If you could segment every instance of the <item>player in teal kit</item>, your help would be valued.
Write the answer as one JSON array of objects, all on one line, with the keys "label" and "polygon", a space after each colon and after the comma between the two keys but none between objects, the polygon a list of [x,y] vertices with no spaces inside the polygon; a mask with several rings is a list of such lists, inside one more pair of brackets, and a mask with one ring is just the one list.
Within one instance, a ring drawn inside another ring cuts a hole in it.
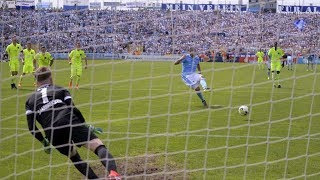
[{"label": "player in teal kit", "polygon": [[[204,91],[210,91],[210,88],[207,87],[207,84],[205,80],[201,74],[201,70],[199,62],[200,62],[200,57],[196,56],[193,49],[190,49],[190,53],[184,55],[173,64],[177,65],[181,63],[182,63],[182,71],[181,75],[182,79],[186,85],[195,90],[196,93],[202,102],[202,104],[206,107],[208,106],[199,87],[200,83]],[[195,73],[198,68],[199,73]]]}]

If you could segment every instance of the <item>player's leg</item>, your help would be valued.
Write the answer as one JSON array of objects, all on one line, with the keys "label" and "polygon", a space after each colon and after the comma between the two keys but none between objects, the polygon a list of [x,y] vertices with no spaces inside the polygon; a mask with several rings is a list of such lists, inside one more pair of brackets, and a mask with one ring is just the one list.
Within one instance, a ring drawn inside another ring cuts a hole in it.
[{"label": "player's leg", "polygon": [[280,64],[279,62],[276,67],[276,70],[275,81],[278,81],[275,83],[277,83],[276,87],[281,88],[280,81],[280,73],[282,66],[281,62]]},{"label": "player's leg", "polygon": [[258,68],[259,70],[262,69],[262,62],[259,58],[258,60]]},{"label": "player's leg", "polygon": [[[50,131],[46,131],[46,135],[53,146],[62,154],[68,157],[73,163],[79,172],[85,176],[90,179],[97,179],[98,177],[91,168],[86,162],[82,160],[79,154],[76,150],[76,148],[72,142],[72,140],[70,137],[70,130],[72,133],[71,127],[60,128],[60,126],[58,125],[54,125],[55,127],[56,128],[52,130],[52,134]],[[62,120],[61,120],[56,123],[63,122],[63,120]],[[61,125],[65,124],[66,123],[62,123]],[[69,118],[68,121],[70,121]]]},{"label": "player's leg", "polygon": [[11,89],[17,89],[16,84],[18,72],[19,66],[19,62],[17,61],[11,61],[13,60],[9,61],[10,70],[11,74]]},{"label": "player's leg", "polygon": [[270,68],[267,68],[267,78],[269,81],[270,77],[270,72],[271,72]]},{"label": "player's leg", "polygon": [[204,91],[210,91],[211,89],[207,87],[207,84],[205,79],[201,74],[200,83]]},{"label": "player's leg", "polygon": [[76,77],[76,70],[75,65],[72,64],[71,67],[71,71],[69,84],[69,88],[73,88],[72,87],[73,78]]},{"label": "player's leg", "polygon": [[22,85],[22,80],[26,73],[22,73],[20,76],[19,83],[18,82],[18,87],[21,87]]},{"label": "player's leg", "polygon": [[82,66],[77,66],[76,73],[76,78],[77,76],[76,83],[76,87],[78,90],[79,86],[80,78],[82,74]]},{"label": "player's leg", "polygon": [[120,176],[117,172],[117,168],[116,163],[111,153],[110,153],[102,142],[87,126],[83,125],[84,126],[77,126],[73,128],[72,133],[72,138],[75,142],[80,144],[89,149],[93,152],[99,157],[101,162],[103,165],[107,170],[109,174],[109,176],[115,176],[120,177]]},{"label": "player's leg", "polygon": [[208,107],[208,106],[205,99],[204,98],[204,97],[201,91],[199,86],[194,89],[197,95],[201,101],[204,106],[207,107]]},{"label": "player's leg", "polygon": [[33,69],[33,67],[31,66],[27,66],[26,63],[23,67],[23,72],[20,76],[19,82],[18,85],[20,88],[22,84],[22,81],[23,77],[27,74],[32,73]]}]

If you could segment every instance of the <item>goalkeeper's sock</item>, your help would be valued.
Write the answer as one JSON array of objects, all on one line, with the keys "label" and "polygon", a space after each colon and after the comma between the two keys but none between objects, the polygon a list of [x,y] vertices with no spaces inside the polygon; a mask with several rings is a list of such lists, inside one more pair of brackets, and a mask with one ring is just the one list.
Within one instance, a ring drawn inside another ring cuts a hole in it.
[{"label": "goalkeeper's sock", "polygon": [[207,89],[207,84],[204,78],[201,78],[200,83],[203,89]]},{"label": "goalkeeper's sock", "polygon": [[96,148],[95,153],[100,159],[102,164],[106,167],[109,173],[113,170],[113,171],[117,171],[117,169],[115,161],[113,158],[113,156],[109,153],[107,149],[104,145],[101,145]]},{"label": "goalkeeper's sock", "polygon": [[204,101],[204,98],[200,90],[198,91],[196,91],[197,96],[199,97],[201,101]]},{"label": "goalkeeper's sock", "polygon": [[73,163],[74,165],[79,171],[80,172],[85,176],[90,179],[97,179],[98,177],[86,162],[83,161],[78,153],[75,153],[77,154],[71,157],[70,158],[70,159]]}]

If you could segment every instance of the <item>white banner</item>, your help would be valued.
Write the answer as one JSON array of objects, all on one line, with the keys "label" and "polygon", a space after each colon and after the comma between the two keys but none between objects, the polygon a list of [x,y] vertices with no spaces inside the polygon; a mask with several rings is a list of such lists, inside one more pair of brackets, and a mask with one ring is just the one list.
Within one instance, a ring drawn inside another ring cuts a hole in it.
[{"label": "white banner", "polygon": [[17,0],[16,2],[16,6],[25,6],[26,7],[35,6],[35,1],[33,0]]},{"label": "white banner", "polygon": [[89,5],[89,1],[79,0],[64,0],[63,2],[65,3],[62,5],[69,6],[76,6],[74,5],[79,6],[88,6]]},{"label": "white banner", "polygon": [[16,4],[15,1],[6,1],[5,3],[7,8],[11,9],[15,9],[16,8]]}]

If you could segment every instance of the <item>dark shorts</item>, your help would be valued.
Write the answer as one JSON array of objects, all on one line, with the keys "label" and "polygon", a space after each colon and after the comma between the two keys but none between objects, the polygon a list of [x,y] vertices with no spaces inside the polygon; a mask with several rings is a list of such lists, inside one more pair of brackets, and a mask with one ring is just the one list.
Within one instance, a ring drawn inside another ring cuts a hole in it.
[{"label": "dark shorts", "polygon": [[72,149],[74,145],[80,147],[85,144],[89,141],[98,137],[88,129],[90,128],[86,127],[83,123],[78,123],[71,125],[57,126],[48,133],[47,136],[51,143],[60,153],[65,155],[68,156]]}]

